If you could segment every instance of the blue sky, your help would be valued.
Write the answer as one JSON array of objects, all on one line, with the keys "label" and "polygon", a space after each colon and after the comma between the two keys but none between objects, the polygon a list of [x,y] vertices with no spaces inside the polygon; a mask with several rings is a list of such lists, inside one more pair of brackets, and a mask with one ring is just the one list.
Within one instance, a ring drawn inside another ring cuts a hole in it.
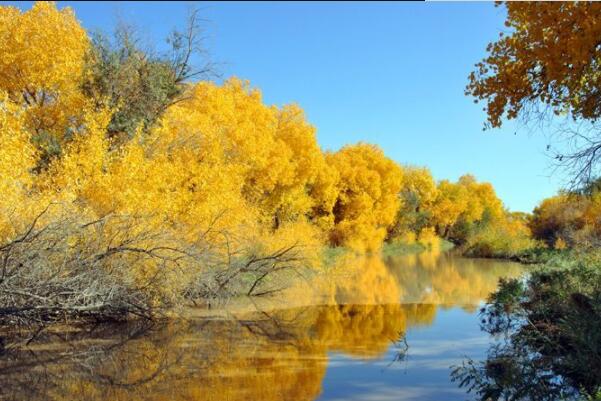
[{"label": "blue sky", "polygon": [[[531,133],[510,123],[505,128],[482,132],[484,113],[463,91],[472,66],[485,55],[485,46],[504,29],[505,10],[490,3],[352,3],[199,2],[198,6],[206,20],[206,45],[224,77],[235,76],[246,79],[262,90],[265,102],[272,104],[298,103],[306,111],[309,121],[317,127],[318,141],[324,149],[335,150],[347,143],[366,141],[380,145],[388,156],[399,162],[428,166],[437,179],[456,179],[465,172],[473,173],[478,179],[491,182],[510,210],[530,211],[540,200],[556,192],[563,181],[551,175],[550,160],[545,153],[547,138],[540,133]],[[58,2],[59,7],[71,6],[86,29],[110,31],[119,17],[138,26],[146,40],[161,42],[172,28],[183,23],[191,3],[127,2],[97,3]],[[28,9],[32,3],[18,3],[19,8]]]}]

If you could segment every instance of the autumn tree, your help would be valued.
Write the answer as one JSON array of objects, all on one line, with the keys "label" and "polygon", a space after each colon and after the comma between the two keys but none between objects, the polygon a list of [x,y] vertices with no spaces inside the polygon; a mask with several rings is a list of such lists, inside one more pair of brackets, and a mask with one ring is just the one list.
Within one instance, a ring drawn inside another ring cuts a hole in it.
[{"label": "autumn tree", "polygon": [[81,111],[86,109],[87,102],[80,89],[84,79],[85,55],[89,48],[90,43],[86,32],[79,24],[70,8],[57,9],[53,2],[36,2],[30,10],[23,12],[14,7],[0,7],[0,89],[6,92],[12,102],[21,106],[24,111],[24,121],[32,140],[41,151],[41,164],[45,164],[51,156],[57,154],[62,143],[81,127]]},{"label": "autumn tree", "polygon": [[553,248],[573,247],[588,248],[598,246],[601,241],[601,193],[595,192],[588,194],[583,194],[563,192],[555,196],[543,200],[534,210],[529,222],[533,236]]},{"label": "autumn tree", "polygon": [[450,238],[459,243],[465,242],[468,237],[475,231],[486,225],[492,225],[505,218],[505,212],[503,208],[503,204],[497,196],[491,184],[484,182],[480,183],[476,181],[475,177],[471,175],[465,175],[459,178],[457,185],[463,187],[466,198],[465,210],[460,215],[448,234]]},{"label": "autumn tree", "polygon": [[338,194],[332,210],[335,225],[330,236],[333,245],[345,245],[355,249],[364,250],[375,250],[379,249],[386,235],[388,227],[392,225],[400,204],[398,194],[401,188],[403,178],[402,171],[396,163],[385,156],[382,150],[377,146],[362,143],[344,147],[337,152],[326,155],[326,161],[338,171],[340,178],[337,188]]},{"label": "autumn tree", "polygon": [[441,180],[438,185],[437,196],[432,207],[432,222],[437,228],[438,233],[444,238],[447,238],[452,227],[457,221],[461,215],[467,208],[468,196],[466,190],[463,186],[453,183],[448,180]]},{"label": "autumn tree", "polygon": [[420,167],[407,166],[403,168],[403,183],[399,195],[401,205],[397,214],[395,224],[389,229],[388,238],[391,240],[408,235],[414,237],[418,236],[423,229],[429,226],[431,218],[431,210],[434,202],[437,196],[437,188],[436,183],[428,169]]},{"label": "autumn tree", "polygon": [[464,253],[472,256],[485,257],[513,257],[527,249],[537,246],[536,242],[531,240],[530,230],[524,218],[507,211],[496,194],[491,184],[478,182],[470,175],[464,175],[455,183],[443,179],[438,186],[438,195],[432,206],[431,219],[431,224],[437,228],[438,235],[460,246]]},{"label": "autumn tree", "polygon": [[[275,229],[285,222],[297,221],[308,216],[315,202],[312,192],[320,172],[326,164],[316,139],[315,130],[306,120],[302,109],[292,104],[280,109],[263,104],[260,90],[249,87],[249,83],[236,79],[230,79],[222,87],[205,81],[190,87],[187,99],[176,104],[167,112],[158,130],[163,133],[157,137],[157,144],[166,142],[165,138],[179,142],[186,140],[193,141],[202,153],[214,148],[224,166],[224,171],[214,168],[223,180],[233,180],[239,184],[242,197],[257,211],[259,220],[266,225]],[[201,158],[197,162],[207,164],[211,159]],[[227,171],[234,171],[230,179]],[[197,192],[202,187],[197,182]]]},{"label": "autumn tree", "polygon": [[26,128],[25,118],[19,104],[12,103],[6,93],[0,93],[0,148],[0,198],[0,243],[14,235],[19,229],[20,224],[28,215],[27,210],[33,202],[31,191],[33,180],[30,172],[35,166],[37,158],[37,152],[30,140],[29,133]]},{"label": "autumn tree", "polygon": [[488,116],[487,127],[501,127],[504,118],[511,119],[521,117],[526,121],[538,118],[548,110],[557,115],[567,115],[576,122],[560,133],[568,139],[570,147],[556,155],[557,161],[574,172],[574,182],[586,184],[598,175],[601,156],[601,139],[598,123],[601,112],[601,95],[598,89],[601,83],[600,65],[601,49],[598,42],[601,35],[601,4],[594,2],[536,2],[528,3],[506,2],[507,16],[505,24],[510,30],[508,34],[501,33],[498,40],[487,46],[488,56],[476,65],[476,69],[470,75],[466,93],[485,103],[484,109]]}]

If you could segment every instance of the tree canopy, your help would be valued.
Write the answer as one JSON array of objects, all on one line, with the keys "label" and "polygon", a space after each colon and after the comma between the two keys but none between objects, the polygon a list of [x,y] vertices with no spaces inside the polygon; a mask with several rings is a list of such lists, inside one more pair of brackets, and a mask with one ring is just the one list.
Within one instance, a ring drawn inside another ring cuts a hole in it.
[{"label": "tree canopy", "polygon": [[570,141],[570,149],[557,151],[556,157],[559,164],[569,169],[575,176],[575,182],[586,184],[596,176],[601,158],[601,138],[596,124],[601,116],[601,94],[598,89],[601,83],[600,63],[601,59],[601,4],[594,2],[506,2],[507,16],[505,24],[509,31],[500,33],[499,39],[487,46],[488,56],[478,63],[474,71],[470,74],[466,92],[478,101],[484,101],[488,127],[501,127],[504,118],[511,119],[521,117],[526,121],[539,118],[547,109],[556,115],[567,115],[576,122],[583,121],[587,123],[587,128],[576,126],[560,133]]}]

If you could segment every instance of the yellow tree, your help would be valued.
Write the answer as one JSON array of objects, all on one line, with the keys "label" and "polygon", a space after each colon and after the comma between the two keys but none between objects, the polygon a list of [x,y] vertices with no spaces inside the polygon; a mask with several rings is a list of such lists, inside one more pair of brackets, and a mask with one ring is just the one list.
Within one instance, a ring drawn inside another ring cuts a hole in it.
[{"label": "yellow tree", "polygon": [[239,167],[227,163],[219,138],[219,126],[208,124],[196,115],[174,108],[164,118],[161,125],[144,136],[138,134],[133,140],[112,151],[105,132],[112,115],[109,111],[91,113],[86,117],[84,130],[76,135],[65,148],[62,157],[53,162],[44,177],[48,189],[58,192],[65,201],[74,201],[101,216],[110,213],[144,216],[151,216],[155,228],[175,228],[180,231],[182,238],[192,241],[209,228],[216,230],[237,226],[247,221],[245,217],[251,212],[241,196],[243,177]]},{"label": "yellow tree", "polygon": [[476,224],[480,225],[489,224],[502,220],[505,216],[503,205],[490,183],[480,183],[471,175],[463,175],[455,184],[445,180],[441,181],[438,186],[438,195],[432,207],[432,220],[440,235],[458,242],[464,242],[474,229]]},{"label": "yellow tree", "polygon": [[471,175],[463,175],[455,184],[444,180],[440,182],[438,196],[432,208],[432,222],[437,228],[438,233],[445,238],[459,244],[463,245],[466,252],[475,256],[493,257],[502,256],[514,256],[520,252],[536,245],[530,238],[530,232],[523,218],[519,218],[515,215],[506,211],[501,201],[497,196],[492,185],[486,182],[479,182]]},{"label": "yellow tree", "polygon": [[467,207],[462,216],[466,222],[471,223],[482,219],[493,220],[502,218],[504,213],[502,203],[496,194],[492,184],[485,182],[479,183],[473,175],[465,175],[459,178],[458,184],[463,186],[467,192]]},{"label": "yellow tree", "polygon": [[561,193],[555,196],[545,199],[534,209],[533,214],[529,222],[534,237],[543,241],[549,246],[554,247],[558,245],[584,248],[598,246],[601,236],[601,196],[598,191],[587,195],[572,193]]},{"label": "yellow tree", "polygon": [[308,214],[315,203],[310,194],[324,163],[323,156],[316,141],[315,130],[306,120],[301,109],[296,106],[287,106],[281,109],[263,104],[260,92],[249,87],[248,83],[232,78],[222,86],[206,82],[194,85],[189,92],[190,99],[179,103],[169,110],[163,120],[172,121],[170,131],[177,132],[184,129],[205,141],[211,141],[221,148],[223,162],[238,169],[241,175],[242,194],[249,203],[258,207],[263,222],[276,228],[283,222],[296,220]]},{"label": "yellow tree", "polygon": [[[601,38],[601,4],[594,2],[506,2],[507,16],[505,24],[509,29],[509,34],[501,33],[498,40],[487,45],[488,56],[478,63],[469,77],[466,94],[474,96],[477,101],[484,101],[489,125],[493,127],[501,127],[504,118],[513,119],[521,116],[526,120],[540,116],[536,111],[549,109],[558,115],[569,114],[575,119],[583,119],[594,124],[601,115],[601,94],[598,89],[601,83],[599,36]],[[563,130],[562,135],[569,134],[576,148],[571,152],[557,154],[558,162],[573,170],[576,180],[586,183],[593,179],[597,169],[600,156],[601,140],[597,130],[578,130],[573,135]]]},{"label": "yellow tree", "polygon": [[431,212],[432,216],[432,222],[437,228],[438,233],[443,237],[447,237],[451,228],[457,221],[462,214],[467,210],[468,202],[468,195],[464,186],[453,183],[447,180],[441,180],[438,185],[437,196],[433,204]]},{"label": "yellow tree", "polygon": [[379,249],[386,235],[388,227],[393,224],[399,205],[398,195],[402,184],[402,170],[395,162],[385,156],[382,150],[376,146],[363,143],[350,146],[346,146],[337,152],[326,155],[326,161],[337,170],[340,178],[337,187],[338,195],[332,210],[335,226],[330,235],[331,241],[334,245],[345,245],[355,249],[371,251]]},{"label": "yellow tree", "polygon": [[319,170],[314,184],[311,188],[310,195],[313,200],[313,206],[309,215],[311,222],[320,228],[325,232],[329,232],[334,227],[334,215],[332,211],[337,200],[338,196],[338,184],[340,180],[340,173],[336,168],[328,163],[324,160],[323,167]]},{"label": "yellow tree", "polygon": [[416,239],[420,232],[427,227],[429,223],[432,206],[437,196],[437,186],[428,168],[408,166],[403,168],[403,184],[399,196],[401,200],[401,206],[398,212],[394,226],[390,228],[389,239],[400,238],[410,241]]},{"label": "yellow tree", "polygon": [[35,148],[31,144],[25,125],[22,111],[20,107],[9,100],[6,93],[0,93],[0,195],[0,243],[2,243],[14,234],[22,220],[26,220],[28,216],[22,214],[34,201],[31,192],[33,182],[30,170],[35,166],[35,161],[37,156]]},{"label": "yellow tree", "polygon": [[314,233],[307,233],[307,225],[303,223],[315,203],[314,194],[319,189],[316,185],[317,176],[325,162],[316,141],[313,127],[306,123],[302,112],[296,105],[280,109],[263,105],[259,93],[238,80],[232,80],[221,86],[210,83],[202,83],[189,87],[188,98],[169,108],[155,128],[112,151],[105,133],[111,114],[95,112],[86,120],[85,129],[67,146],[62,158],[54,163],[48,175],[52,187],[59,188],[100,215],[114,211],[130,214],[153,216],[157,227],[163,225],[179,227],[182,237],[192,241],[209,228],[215,233],[226,232],[232,237],[271,240],[262,230],[271,231],[275,228],[285,228],[289,232],[288,223],[299,222],[298,231],[308,235],[296,239],[309,242]]},{"label": "yellow tree", "polygon": [[288,164],[286,168],[286,174],[278,178],[277,183],[266,199],[267,208],[274,217],[275,228],[279,227],[282,221],[294,221],[304,216],[308,216],[311,210],[315,205],[315,200],[311,194],[317,183],[319,173],[325,169],[325,162],[323,154],[317,143],[315,132],[315,128],[307,123],[302,109],[295,105],[286,106],[277,112],[278,118],[278,124],[276,132],[277,147],[289,154]]},{"label": "yellow tree", "polygon": [[25,121],[33,140],[44,150],[46,155],[56,153],[65,137],[70,135],[72,130],[77,130],[85,100],[80,89],[84,78],[85,56],[90,44],[86,32],[79,24],[70,8],[58,10],[53,2],[36,2],[30,10],[23,12],[13,7],[0,6],[0,89],[8,93],[10,99],[26,109]]}]

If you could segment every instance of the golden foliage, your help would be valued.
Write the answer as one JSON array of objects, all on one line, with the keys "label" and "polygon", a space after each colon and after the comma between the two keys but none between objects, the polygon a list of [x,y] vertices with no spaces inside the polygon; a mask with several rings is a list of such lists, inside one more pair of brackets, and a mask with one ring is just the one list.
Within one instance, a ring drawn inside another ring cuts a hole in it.
[{"label": "golden foliage", "polygon": [[235,173],[231,180],[239,182],[244,199],[257,207],[262,221],[277,228],[283,221],[294,221],[308,214],[314,204],[310,192],[324,163],[323,156],[316,142],[315,131],[305,120],[302,110],[294,105],[280,109],[263,105],[259,90],[249,88],[249,84],[233,78],[221,86],[204,82],[190,88],[190,100],[181,102],[169,110],[163,119],[162,133],[157,137],[182,135],[182,131],[188,131],[186,135],[197,136],[198,146],[214,149],[217,157]]},{"label": "golden foliage", "polygon": [[441,243],[441,239],[436,233],[434,227],[424,227],[419,233],[417,240],[417,242],[431,249],[436,250],[440,248]]},{"label": "golden foliage", "polygon": [[534,237],[544,242],[550,247],[561,249],[565,247],[577,247],[588,248],[598,246],[601,240],[601,192],[596,191],[588,195],[572,193],[561,193],[557,195],[543,200],[535,209],[529,223]]},{"label": "golden foliage", "polygon": [[531,236],[531,232],[527,224],[527,222],[511,213],[507,213],[504,218],[490,222],[477,230],[468,237],[465,244],[468,255],[483,257],[502,257],[506,258],[516,256],[526,250],[535,248],[539,245]]},{"label": "golden foliage", "polygon": [[394,224],[388,231],[388,240],[392,242],[414,243],[422,231],[427,229],[431,223],[431,212],[433,204],[438,194],[436,183],[428,169],[411,166],[403,166],[403,181],[401,189],[399,193],[400,205]]},{"label": "golden foliage", "polygon": [[463,175],[456,184],[446,180],[441,181],[438,186],[438,192],[432,208],[432,216],[434,225],[438,226],[441,233],[446,236],[451,226],[460,221],[467,224],[470,224],[485,218],[488,220],[497,220],[503,217],[504,212],[502,203],[496,195],[491,183],[478,183],[472,175]]},{"label": "golden foliage", "polygon": [[489,123],[494,127],[501,126],[503,116],[513,119],[527,106],[538,100],[551,107],[556,114],[568,111],[587,119],[594,119],[600,115],[598,89],[601,77],[597,68],[600,56],[597,40],[601,34],[601,5],[594,2],[574,2],[570,3],[550,2],[529,3],[523,2],[506,2],[507,13],[506,26],[512,30],[508,36],[502,33],[497,41],[488,45],[489,56],[476,65],[476,70],[472,72],[466,92],[481,100],[485,100]]},{"label": "golden foliage", "polygon": [[19,222],[25,220],[29,217],[27,214],[23,215],[24,211],[30,203],[26,199],[31,196],[31,192],[33,181],[30,171],[35,165],[37,153],[29,140],[28,133],[24,126],[24,118],[19,106],[10,101],[6,93],[0,93],[0,191],[1,195],[0,200],[0,242],[4,242],[19,229]]},{"label": "golden foliage", "polygon": [[11,100],[21,105],[27,110],[25,121],[43,147],[52,145],[51,139],[62,141],[69,132],[67,128],[78,129],[73,119],[77,120],[85,103],[80,87],[84,77],[85,56],[89,46],[88,34],[80,25],[70,7],[58,10],[53,2],[37,2],[30,10],[22,13],[17,8],[2,6],[0,12],[0,89],[7,92]]},{"label": "golden foliage", "polygon": [[465,188],[458,184],[454,184],[447,180],[442,180],[438,186],[438,194],[432,209],[432,215],[434,223],[441,228],[441,232],[444,236],[451,227],[467,209],[468,203],[468,195]]},{"label": "golden foliage", "polygon": [[408,166],[403,169],[403,175],[404,177],[401,192],[407,193],[407,197],[411,196],[414,203],[422,209],[430,209],[437,196],[438,192],[436,184],[429,169],[422,167],[418,167]]},{"label": "golden foliage", "polygon": [[402,171],[398,165],[384,155],[381,149],[375,146],[361,143],[353,146],[346,146],[337,152],[326,155],[327,163],[334,167],[338,172],[340,177],[337,187],[338,195],[332,210],[335,225],[330,236],[334,245],[344,245],[354,249],[361,250],[374,251],[379,249],[386,235],[387,228],[393,224],[399,205],[398,195],[402,184]]}]

